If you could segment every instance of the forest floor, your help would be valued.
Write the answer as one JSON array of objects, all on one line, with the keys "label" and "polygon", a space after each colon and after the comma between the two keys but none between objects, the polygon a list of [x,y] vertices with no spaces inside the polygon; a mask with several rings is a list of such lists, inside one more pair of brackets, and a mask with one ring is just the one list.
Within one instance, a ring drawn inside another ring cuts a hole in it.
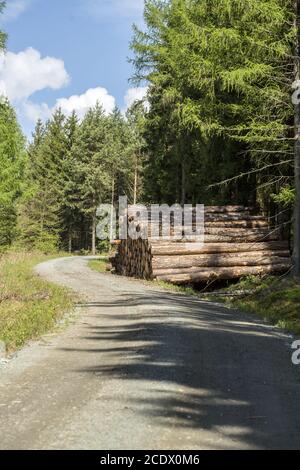
[{"label": "forest floor", "polygon": [[57,286],[39,278],[34,274],[33,269],[36,264],[51,258],[51,256],[47,256],[38,252],[33,253],[23,252],[10,252],[0,257],[0,341],[4,342],[8,351],[9,352],[18,348],[24,345],[26,341],[36,338],[45,333],[55,326],[56,326],[58,321],[62,319],[65,313],[70,312],[75,303],[75,294],[63,287]]},{"label": "forest floor", "polygon": [[152,283],[146,283],[92,270],[88,266],[90,258],[75,257],[48,261],[38,266],[37,271],[43,279],[71,289],[83,299],[68,327],[48,335],[26,347],[0,365],[0,449],[131,449],[276,449],[300,447],[300,405],[299,401],[300,381],[299,367],[293,365],[291,344],[294,339],[253,316],[216,304],[200,300],[196,297],[165,290]]}]

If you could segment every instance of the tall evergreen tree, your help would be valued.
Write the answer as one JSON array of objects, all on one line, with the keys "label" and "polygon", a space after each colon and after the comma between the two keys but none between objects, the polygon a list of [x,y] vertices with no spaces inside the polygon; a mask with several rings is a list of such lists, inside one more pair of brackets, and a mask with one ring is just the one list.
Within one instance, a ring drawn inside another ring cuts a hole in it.
[{"label": "tall evergreen tree", "polygon": [[64,163],[67,153],[67,141],[65,133],[65,117],[60,110],[56,110],[51,120],[47,123],[45,129],[40,121],[38,121],[33,138],[33,142],[29,148],[29,165],[27,171],[27,190],[25,195],[21,213],[21,224],[23,228],[23,239],[27,242],[41,248],[52,250],[58,247],[62,228],[62,210],[64,199],[64,193],[65,167]]},{"label": "tall evergreen tree", "polygon": [[24,139],[16,118],[15,112],[6,99],[2,98],[0,100],[0,249],[11,244],[16,237],[17,208],[17,204],[22,192],[23,173],[25,162]]},{"label": "tall evergreen tree", "polygon": [[[151,107],[146,126],[146,138],[149,149],[148,171],[151,179],[156,175],[156,198],[194,201],[195,196],[203,202],[257,202],[260,207],[269,212],[274,210],[273,200],[281,204],[292,198],[294,192],[293,163],[294,151],[293,144],[299,133],[298,119],[296,114],[296,134],[292,133],[294,112],[291,101],[291,86],[299,73],[299,4],[294,0],[146,0],[145,16],[147,28],[145,32],[136,29],[132,45],[135,54],[136,80],[147,80],[150,84],[149,100]],[[295,259],[299,258],[300,249],[299,209],[297,205],[295,236]],[[297,195],[300,190],[298,162],[300,155],[298,143],[295,148],[299,155],[295,164]],[[223,180],[223,185],[206,189],[218,181]],[[203,182],[199,191],[195,180]],[[181,199],[176,189],[181,186]]]},{"label": "tall evergreen tree", "polygon": [[66,153],[62,161],[63,181],[62,216],[62,237],[63,245],[68,247],[69,252],[72,252],[74,245],[74,238],[78,238],[78,235],[81,229],[82,217],[78,205],[80,198],[77,185],[76,170],[76,161],[74,161],[74,156],[73,147],[76,141],[76,137],[79,126],[79,119],[74,111],[66,121],[65,126],[66,148]]},{"label": "tall evergreen tree", "polygon": [[106,202],[111,187],[110,162],[107,153],[106,145],[106,140],[108,132],[108,121],[101,106],[98,104],[88,111],[81,124],[77,133],[75,142],[72,149],[73,158],[76,168],[76,179],[80,197],[76,205],[89,221],[90,225],[91,241],[92,254],[96,254],[96,230],[97,220],[96,216],[97,210],[100,204]]},{"label": "tall evergreen tree", "polygon": [[132,203],[137,204],[143,196],[143,168],[145,160],[145,141],[143,136],[145,125],[145,120],[146,110],[143,101],[135,101],[127,111],[126,115],[129,133],[129,147],[128,149],[130,157],[130,164],[133,190]]}]

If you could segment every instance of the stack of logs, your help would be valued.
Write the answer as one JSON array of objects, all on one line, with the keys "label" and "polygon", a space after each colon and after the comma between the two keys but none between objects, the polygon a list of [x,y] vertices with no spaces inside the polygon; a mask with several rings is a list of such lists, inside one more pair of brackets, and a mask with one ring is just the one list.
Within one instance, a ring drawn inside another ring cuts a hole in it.
[{"label": "stack of logs", "polygon": [[130,239],[118,242],[118,248],[116,256],[111,260],[116,272],[122,275],[144,279],[156,279],[177,284],[197,283],[220,279],[235,279],[250,275],[285,273],[292,267],[288,242],[280,240],[279,230],[270,228],[267,217],[251,215],[251,210],[241,206],[235,206],[217,207],[213,206],[205,208],[205,231],[204,244],[188,241],[183,236],[181,240],[171,241],[151,238],[151,222],[149,230],[150,238],[134,240]]}]

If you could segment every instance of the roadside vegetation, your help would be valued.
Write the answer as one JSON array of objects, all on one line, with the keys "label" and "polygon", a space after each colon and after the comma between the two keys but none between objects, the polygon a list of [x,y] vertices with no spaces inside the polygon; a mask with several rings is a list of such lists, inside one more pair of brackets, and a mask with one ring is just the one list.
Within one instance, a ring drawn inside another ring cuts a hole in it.
[{"label": "roadside vegetation", "polygon": [[88,266],[93,270],[102,273],[107,273],[105,272],[109,271],[109,262],[108,258],[101,258],[103,259],[93,260],[89,261]]},{"label": "roadside vegetation", "polygon": [[39,278],[34,272],[34,266],[41,262],[45,261],[51,257],[38,252],[34,253],[18,252],[20,253],[8,252],[0,258],[0,340],[6,344],[7,351],[10,352],[23,346],[28,340],[37,338],[52,329],[56,324],[67,312],[72,310],[75,299],[73,294],[65,288],[58,287]]},{"label": "roadside vegetation", "polygon": [[246,312],[255,314],[272,324],[293,334],[300,334],[300,280],[296,280],[290,277],[280,278],[271,276],[263,277],[250,276],[241,280],[237,283],[222,289],[210,292],[200,291],[190,286],[178,286],[162,282],[155,283],[160,287],[180,294],[196,296],[204,300],[223,303],[229,306]]},{"label": "roadside vegetation", "polygon": [[300,334],[300,281],[290,278],[279,278],[270,276],[264,278],[250,277],[246,278],[226,289],[227,296],[215,295],[214,300],[223,301],[228,305],[248,312],[257,314],[265,320],[280,328],[284,329],[295,334]]}]

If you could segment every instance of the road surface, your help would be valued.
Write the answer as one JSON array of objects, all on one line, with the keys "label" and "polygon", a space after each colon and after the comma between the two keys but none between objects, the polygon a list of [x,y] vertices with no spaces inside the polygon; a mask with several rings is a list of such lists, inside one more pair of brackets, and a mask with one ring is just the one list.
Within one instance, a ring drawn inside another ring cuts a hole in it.
[{"label": "road surface", "polygon": [[0,449],[95,449],[99,450],[178,449],[265,449],[300,448],[300,370],[291,363],[291,338],[250,316],[192,298],[163,291],[136,281],[94,272],[87,267],[87,258],[68,258],[48,262],[37,267],[40,275],[59,284],[71,287],[85,299],[69,326],[26,347],[7,363],[0,366]]}]

